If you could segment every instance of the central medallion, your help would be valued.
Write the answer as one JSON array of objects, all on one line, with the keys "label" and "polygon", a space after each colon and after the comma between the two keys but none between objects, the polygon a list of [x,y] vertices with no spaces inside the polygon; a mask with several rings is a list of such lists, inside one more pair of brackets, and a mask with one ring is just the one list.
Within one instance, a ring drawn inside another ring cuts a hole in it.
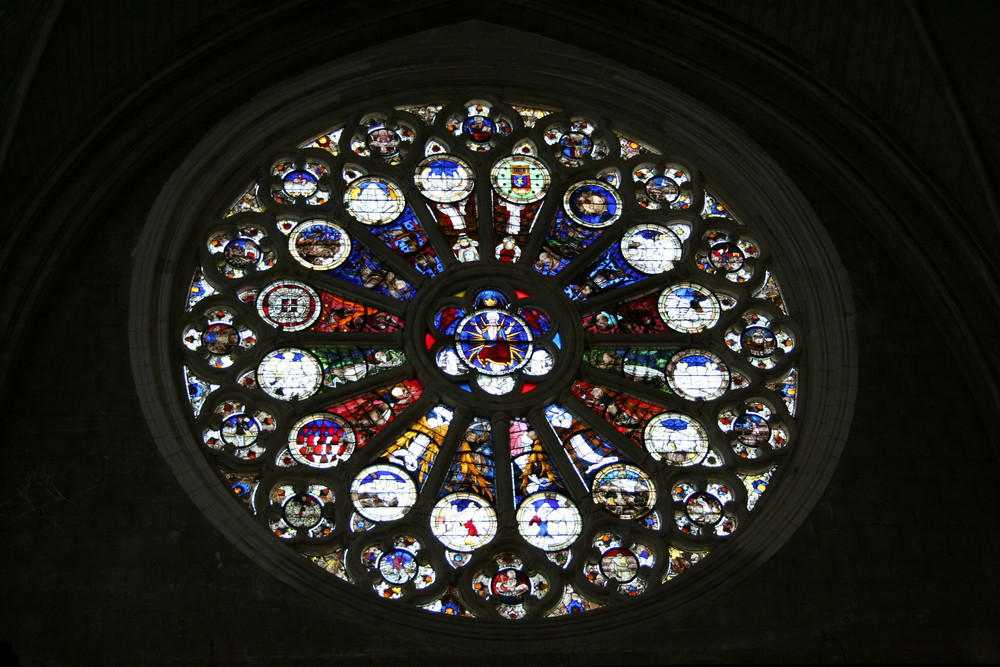
[{"label": "central medallion", "polygon": [[556,376],[562,376],[568,367],[565,361],[572,356],[565,347],[578,339],[572,305],[558,289],[539,281],[520,267],[499,264],[484,272],[484,267],[464,265],[454,269],[450,279],[438,281],[433,294],[424,293],[419,309],[427,308],[430,315],[423,342],[428,356],[422,351],[417,354],[427,361],[427,371],[447,376],[456,390],[455,401],[495,408],[498,397],[507,405],[539,399],[538,391],[547,393],[556,387]]},{"label": "central medallion", "polygon": [[[437,354],[436,365],[448,375],[469,377],[481,390],[497,396],[513,393],[519,389],[522,394],[532,390],[540,379],[548,374],[554,363],[554,355],[559,343],[558,335],[552,336],[551,320],[544,310],[535,305],[522,305],[531,296],[523,291],[488,287],[473,292],[470,304],[466,292],[454,295],[467,302],[445,306],[437,312],[433,322],[438,333],[453,337]],[[536,341],[550,340],[549,346],[536,345]],[[471,392],[471,385],[459,385],[467,388]]]},{"label": "central medallion", "polygon": [[505,375],[521,368],[528,363],[532,350],[532,334],[524,320],[503,310],[490,308],[476,311],[464,318],[458,326],[456,333],[456,350],[461,360],[480,373],[493,376]]}]

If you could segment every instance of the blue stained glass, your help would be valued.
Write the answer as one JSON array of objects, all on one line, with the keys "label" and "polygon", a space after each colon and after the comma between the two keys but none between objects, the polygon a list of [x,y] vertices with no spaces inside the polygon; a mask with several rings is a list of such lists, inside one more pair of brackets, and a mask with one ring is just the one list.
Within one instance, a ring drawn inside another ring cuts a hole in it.
[{"label": "blue stained glass", "polygon": [[496,128],[494,121],[485,116],[479,115],[474,115],[463,122],[463,129],[473,142],[480,143],[484,143],[490,140]]},{"label": "blue stained glass", "polygon": [[390,223],[370,228],[374,233],[396,252],[407,259],[419,271],[424,275],[433,276],[445,270],[432,247],[428,238],[411,208],[407,207],[400,217]]},{"label": "blue stained glass", "polygon": [[414,286],[383,265],[377,258],[358,243],[354,243],[351,253],[344,263],[329,272],[340,279],[356,285],[372,289],[395,299],[408,300],[413,297],[416,292]]},{"label": "blue stained glass", "polygon": [[501,292],[496,290],[488,289],[482,291],[477,294],[474,300],[474,307],[478,309],[483,308],[496,308],[505,309],[509,307],[509,299]]},{"label": "blue stained glass", "polygon": [[603,228],[591,228],[572,222],[561,207],[557,214],[537,260],[534,265],[534,269],[544,275],[554,275],[558,273],[597,238],[602,234]]},{"label": "blue stained glass", "polygon": [[573,300],[583,300],[598,293],[632,284],[649,277],[631,266],[622,255],[619,245],[615,244],[584,271],[581,277],[564,289],[565,293]]},{"label": "blue stained glass", "polygon": [[604,226],[618,218],[620,206],[619,200],[616,194],[606,186],[595,183],[585,183],[575,188],[568,198],[570,210],[575,218],[591,226]]}]

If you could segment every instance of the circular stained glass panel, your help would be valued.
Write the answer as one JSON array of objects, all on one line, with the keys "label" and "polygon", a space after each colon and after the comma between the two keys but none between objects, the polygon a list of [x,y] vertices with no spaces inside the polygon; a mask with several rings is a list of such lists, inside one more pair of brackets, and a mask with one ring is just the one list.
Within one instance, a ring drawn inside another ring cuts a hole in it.
[{"label": "circular stained glass panel", "polygon": [[520,534],[528,543],[545,551],[557,551],[571,545],[580,535],[582,528],[582,518],[575,504],[566,497],[558,493],[544,492],[528,496],[518,508],[516,514],[517,527]]},{"label": "circular stained glass panel", "polygon": [[719,320],[721,309],[718,298],[707,288],[693,283],[682,283],[666,289],[660,296],[657,304],[660,316],[670,328],[683,333],[697,333],[713,327]]},{"label": "circular stained glass panel", "polygon": [[483,547],[493,539],[497,531],[497,519],[496,512],[487,500],[469,493],[452,493],[441,498],[432,509],[430,522],[432,533],[449,549],[461,552],[471,552]]},{"label": "circular stained glass panel", "polygon": [[288,332],[299,331],[312,325],[319,318],[321,304],[318,292],[305,283],[289,280],[273,282],[258,292],[256,302],[257,310],[262,319],[271,326]]},{"label": "circular stained glass panel", "polygon": [[530,156],[522,155],[511,155],[503,158],[495,164],[491,173],[491,181],[496,192],[505,199],[514,203],[525,204],[533,203],[542,199],[550,189],[551,179],[548,167],[538,159]]},{"label": "circular stained glass panel", "polygon": [[637,519],[648,514],[655,504],[656,496],[655,484],[649,475],[636,466],[625,464],[616,464],[601,469],[595,477],[592,486],[592,493],[595,503],[607,511],[624,519]]},{"label": "circular stained glass panel", "polygon": [[643,273],[652,275],[670,270],[682,254],[682,244],[676,233],[666,227],[650,224],[644,224],[628,229],[620,241],[621,253],[628,263]]},{"label": "circular stained glass panel", "polygon": [[416,485],[410,477],[403,469],[389,465],[375,465],[364,469],[355,478],[350,487],[350,494],[356,510],[362,516],[372,521],[379,522],[392,521],[403,517],[410,511],[417,497]]},{"label": "circular stained glass panel", "polygon": [[587,227],[596,228],[605,227],[614,223],[622,215],[622,199],[615,189],[607,183],[594,180],[588,180],[576,184],[570,187],[564,196],[563,204],[568,215],[575,221]]},{"label": "circular stained glass panel", "polygon": [[359,178],[348,185],[344,195],[344,202],[349,213],[360,222],[367,225],[381,225],[391,222],[401,215],[406,206],[405,197],[399,186],[389,179],[371,176]]},{"label": "circular stained glass panel", "polygon": [[310,220],[297,225],[289,235],[289,253],[302,265],[310,269],[327,270],[340,266],[351,252],[351,240],[343,228],[333,223],[320,220]]},{"label": "circular stained glass panel", "polygon": [[354,451],[356,439],[353,429],[339,417],[326,413],[319,413],[306,416],[296,422],[289,431],[289,451],[295,460],[305,465],[318,468],[332,467],[349,458]]},{"label": "circular stained glass panel", "polygon": [[645,431],[645,442],[653,458],[666,461],[672,465],[683,466],[698,464],[708,452],[709,441],[708,436],[701,424],[693,418],[680,413],[668,412],[656,416],[648,422]]},{"label": "circular stained glass panel", "polygon": [[396,548],[382,554],[379,558],[377,565],[379,572],[386,581],[395,584],[403,584],[409,582],[417,575],[418,565],[415,555],[406,549]]},{"label": "circular stained glass panel", "polygon": [[528,363],[532,349],[532,335],[527,324],[520,318],[498,309],[484,309],[473,313],[465,318],[458,326],[455,336],[456,340],[456,350],[464,363],[479,372],[488,375],[505,375],[518,369]]},{"label": "circular stained glass panel", "polygon": [[256,375],[258,384],[271,397],[284,401],[301,400],[310,396],[318,390],[322,382],[322,368],[315,356],[304,350],[292,348],[283,348],[268,353],[259,364]]},{"label": "circular stained glass panel", "polygon": [[691,400],[707,400],[719,397],[728,389],[730,381],[728,368],[717,355],[705,350],[686,350],[673,355],[667,366],[667,378],[670,386],[679,396]]},{"label": "circular stained glass panel", "polygon": [[463,200],[471,194],[475,182],[471,167],[463,159],[449,155],[435,155],[422,160],[415,169],[414,182],[423,195],[432,201],[440,203],[449,203]]},{"label": "circular stained glass panel", "polygon": [[[183,345],[177,351],[197,446],[242,510],[260,515],[267,540],[292,545],[336,586],[351,585],[419,612],[543,624],[547,617],[627,606],[629,598],[669,588],[722,540],[740,539],[743,523],[795,441],[802,340],[785,346],[780,335],[795,325],[768,252],[754,248],[749,272],[739,243],[718,243],[734,225],[697,168],[682,186],[643,164],[669,164],[670,156],[635,158],[634,149],[654,153],[653,144],[639,137],[615,143],[609,121],[497,102],[486,113],[469,102],[403,109],[430,157],[418,157],[392,128],[342,125],[284,148],[290,170],[323,148],[336,159],[317,181],[283,172],[286,193],[343,192],[303,221],[293,201],[256,201],[256,191],[274,193],[272,178],[234,191],[232,209],[191,238],[192,256],[211,260],[184,268],[192,278],[175,302],[183,304]],[[543,126],[529,124],[548,115],[556,145],[541,155],[533,148]],[[664,214],[643,202],[675,203],[682,194],[691,204]],[[742,326],[734,314],[750,312],[771,316]],[[379,175],[368,175],[341,155],[368,164],[378,164]],[[747,412],[756,400],[770,405],[766,418]],[[639,174],[633,188],[622,188],[619,175]],[[703,425],[706,414],[718,415],[719,428]],[[599,544],[582,536],[621,535]],[[678,480],[676,467],[687,467],[691,480]],[[485,115],[526,121],[499,124]],[[513,154],[486,155],[503,145]],[[765,353],[769,364],[747,364]]]}]

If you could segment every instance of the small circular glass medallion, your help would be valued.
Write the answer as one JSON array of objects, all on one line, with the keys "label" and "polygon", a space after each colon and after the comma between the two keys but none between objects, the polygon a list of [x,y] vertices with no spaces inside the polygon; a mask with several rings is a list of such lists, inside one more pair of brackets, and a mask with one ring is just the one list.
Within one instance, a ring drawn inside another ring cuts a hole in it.
[{"label": "small circular glass medallion", "polygon": [[718,498],[711,494],[704,492],[699,492],[690,496],[685,502],[685,512],[690,520],[695,523],[701,525],[712,525],[716,524],[721,520],[723,512],[722,505]]},{"label": "small circular glass medallion", "polygon": [[282,509],[282,516],[288,524],[296,528],[309,529],[317,525],[322,520],[322,503],[312,495],[306,494],[298,494],[288,499]]},{"label": "small circular glass medallion", "polygon": [[563,200],[564,207],[568,216],[575,221],[585,226],[595,228],[605,227],[612,224],[622,215],[622,201],[620,195],[605,182],[593,180],[586,180],[575,184],[566,191]]},{"label": "small circular glass medallion", "polygon": [[483,115],[475,115],[465,120],[463,124],[463,130],[474,143],[485,143],[489,141],[495,132],[495,122]]},{"label": "small circular glass medallion", "polygon": [[693,283],[681,283],[665,289],[658,299],[658,310],[665,323],[671,328],[682,333],[699,333],[713,327],[719,320],[721,309],[718,298],[707,288]]},{"label": "small circular glass medallion", "polygon": [[350,214],[360,222],[367,225],[380,225],[388,223],[399,217],[405,209],[406,204],[403,192],[397,184],[385,178],[373,176],[367,176],[355,180],[348,185],[344,197],[344,202]]},{"label": "small circular glass medallion", "polygon": [[289,235],[288,245],[289,251],[298,263],[310,269],[325,270],[335,268],[344,262],[351,252],[351,239],[340,226],[330,222],[319,220],[310,220],[301,223],[295,227]]},{"label": "small circular glass medallion", "polygon": [[409,582],[415,577],[418,570],[418,564],[415,556],[409,551],[398,547],[382,554],[379,558],[377,565],[379,572],[387,582],[398,585]]},{"label": "small circular glass medallion", "polygon": [[258,384],[266,393],[275,398],[286,401],[301,400],[310,396],[318,390],[322,381],[322,368],[318,360],[307,351],[293,348],[283,348],[268,353],[259,364],[256,375]]},{"label": "small circular glass medallion", "polygon": [[756,414],[748,413],[740,416],[733,422],[733,431],[736,435],[740,443],[750,447],[758,447],[768,442],[771,436],[771,429],[768,420]]},{"label": "small circular glass medallion", "polygon": [[627,464],[614,464],[599,470],[592,484],[592,495],[595,503],[607,511],[624,519],[636,519],[645,515],[653,508],[656,498],[655,486],[651,478],[644,472],[635,466]]},{"label": "small circular glass medallion", "polygon": [[677,183],[673,179],[663,176],[657,176],[648,180],[645,185],[646,195],[652,200],[659,203],[670,203],[676,200],[680,193],[680,189]]},{"label": "small circular glass medallion", "polygon": [[711,264],[715,269],[728,273],[739,271],[743,267],[745,259],[743,251],[735,244],[726,242],[713,245],[710,249],[709,256],[709,260]]},{"label": "small circular glass medallion", "polygon": [[206,349],[213,354],[223,355],[231,353],[239,343],[240,339],[239,333],[237,329],[229,324],[221,323],[216,323],[207,327],[203,335],[203,339]]},{"label": "small circular glass medallion", "polygon": [[679,413],[668,412],[660,414],[651,419],[645,428],[645,443],[654,459],[665,461],[673,465],[682,466],[698,464],[708,452],[708,438],[704,429],[695,419]]},{"label": "small circular glass medallion", "polygon": [[257,442],[261,429],[261,425],[255,418],[241,413],[229,416],[223,421],[220,434],[223,441],[237,449],[244,449],[252,446]]},{"label": "small circular glass medallion", "polygon": [[544,551],[558,551],[572,544],[578,537],[582,529],[581,515],[575,505],[563,495],[551,492],[540,492],[527,497],[517,509],[516,520],[519,533],[526,541]]},{"label": "small circular glass medallion", "polygon": [[441,498],[433,508],[430,519],[431,531],[448,549],[461,552],[471,552],[489,543],[497,533],[497,515],[490,503],[476,495],[461,492],[447,495]]},{"label": "small circular glass medallion", "polygon": [[270,326],[289,332],[302,330],[312,325],[320,315],[321,303],[318,293],[311,287],[298,281],[277,281],[266,286],[258,293],[256,303],[258,313]]},{"label": "small circular glass medallion", "polygon": [[740,345],[749,352],[751,356],[761,358],[769,356],[775,351],[776,345],[776,339],[774,334],[767,328],[759,326],[753,326],[746,329],[740,338]]},{"label": "small circular glass medallion", "polygon": [[236,238],[228,243],[225,247],[223,253],[227,262],[234,267],[244,269],[257,264],[261,257],[261,250],[259,245],[253,240],[246,238]]},{"label": "small circular glass medallion", "polygon": [[306,171],[299,170],[288,173],[283,179],[282,186],[287,194],[292,197],[308,197],[315,193],[318,188],[316,176]]},{"label": "small circular glass medallion", "polygon": [[501,196],[511,202],[522,204],[533,203],[542,199],[550,188],[551,180],[548,168],[539,160],[530,156],[520,155],[512,155],[503,158],[496,163],[492,170],[491,176],[493,185]]},{"label": "small circular glass medallion", "polygon": [[500,569],[490,582],[490,593],[503,603],[508,604],[518,604],[531,594],[531,582],[528,576],[518,568],[509,567]]},{"label": "small circular glass medallion", "polygon": [[356,437],[353,429],[337,416],[329,413],[315,413],[302,418],[295,423],[290,431],[288,440],[289,450],[294,460],[309,466],[319,468],[330,468],[349,458],[353,452],[356,444]]},{"label": "small circular glass medallion", "polygon": [[377,128],[368,133],[365,142],[367,148],[374,154],[381,157],[392,157],[398,154],[401,140],[399,134],[393,130],[386,128]]},{"label": "small circular glass medallion", "polygon": [[351,497],[357,511],[363,517],[376,522],[391,521],[401,518],[409,512],[417,498],[417,490],[413,481],[402,469],[389,465],[375,465],[364,469],[355,478],[351,485]]},{"label": "small circular glass medallion", "polygon": [[473,173],[468,163],[457,157],[450,155],[434,155],[423,160],[415,167],[414,178],[415,183],[425,197],[435,202],[444,203],[450,203],[462,200],[469,196],[473,189],[475,183]]},{"label": "small circular glass medallion", "polygon": [[620,246],[623,257],[636,269],[643,273],[651,275],[665,272],[671,269],[675,261],[680,259],[682,252],[682,244],[677,235],[671,230],[663,226],[650,224],[644,224],[633,227],[625,233],[620,242]]},{"label": "small circular glass medallion", "polygon": [[600,572],[606,578],[617,583],[627,583],[635,579],[638,573],[639,563],[638,559],[631,550],[624,548],[612,548],[604,552],[599,563]]},{"label": "small circular glass medallion", "polygon": [[670,387],[680,396],[689,400],[709,400],[722,395],[729,387],[729,370],[719,357],[709,351],[692,349],[679,352],[672,357],[667,366],[667,377]]}]

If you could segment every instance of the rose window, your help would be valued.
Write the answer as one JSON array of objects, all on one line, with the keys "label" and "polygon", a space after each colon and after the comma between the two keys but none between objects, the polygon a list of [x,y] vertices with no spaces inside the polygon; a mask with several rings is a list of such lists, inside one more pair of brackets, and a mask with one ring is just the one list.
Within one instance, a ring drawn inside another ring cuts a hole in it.
[{"label": "rose window", "polygon": [[205,217],[189,247],[186,283],[175,299],[181,321],[172,354],[187,397],[193,445],[263,534],[321,570],[332,590],[349,585],[382,602],[425,612],[525,622],[576,613],[599,614],[660,593],[710,567],[716,552],[754,530],[754,516],[766,509],[769,485],[782,483],[782,461],[795,448],[804,339],[783,292],[779,249],[757,241],[757,228],[719,198],[709,173],[594,114],[479,99],[365,110],[314,136],[293,136],[278,152],[260,157],[257,179],[230,193],[229,206]]}]

